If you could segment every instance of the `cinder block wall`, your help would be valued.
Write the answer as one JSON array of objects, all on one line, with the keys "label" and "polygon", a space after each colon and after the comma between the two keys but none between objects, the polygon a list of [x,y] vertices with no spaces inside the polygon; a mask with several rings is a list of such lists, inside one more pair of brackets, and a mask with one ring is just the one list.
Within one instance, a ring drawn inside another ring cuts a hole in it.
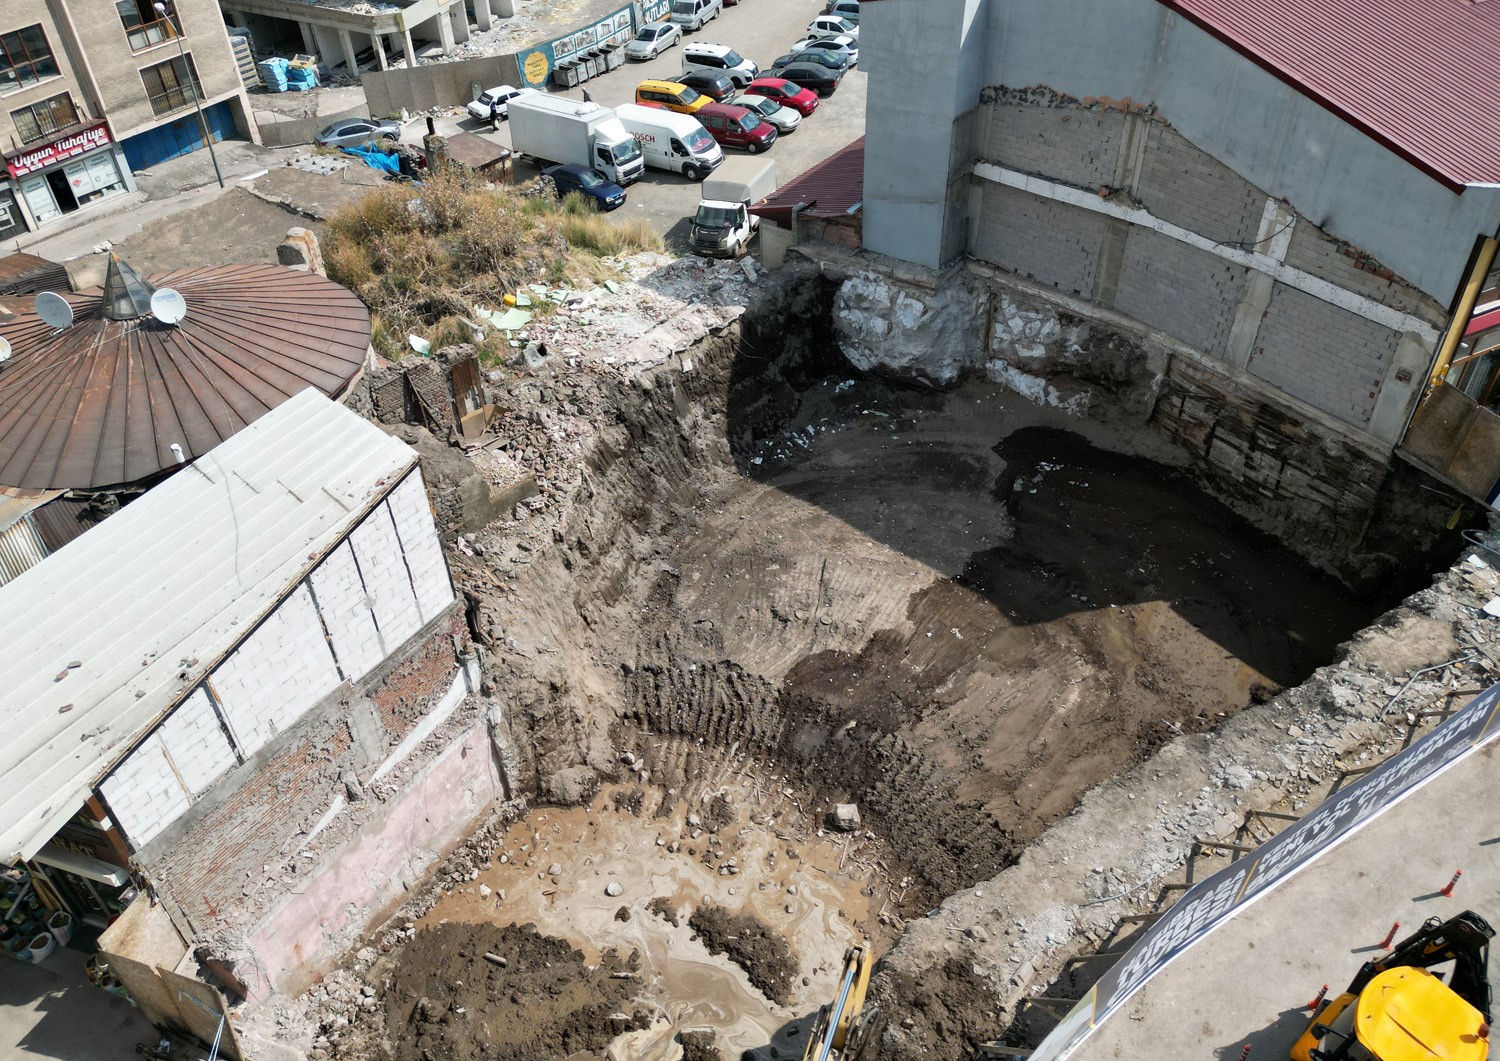
[{"label": "cinder block wall", "polygon": [[456,599],[419,472],[414,471],[394,487],[269,615],[251,628],[227,656],[101,784],[100,791],[130,843],[138,850],[157,838],[211,790],[221,776],[237,764],[247,764],[337,689],[366,683],[425,627],[447,613]]}]

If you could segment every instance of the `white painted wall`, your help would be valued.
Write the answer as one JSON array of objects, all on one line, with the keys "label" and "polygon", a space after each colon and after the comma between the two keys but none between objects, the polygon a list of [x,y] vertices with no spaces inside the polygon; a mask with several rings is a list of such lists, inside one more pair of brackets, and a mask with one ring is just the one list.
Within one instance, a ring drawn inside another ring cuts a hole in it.
[{"label": "white painted wall", "polygon": [[[212,673],[209,680],[242,756],[251,757],[347,679],[353,683],[367,676],[423,626],[451,605],[455,596],[420,474],[415,471],[365,517],[347,538]],[[99,787],[121,827],[137,849],[147,843],[186,811],[190,805],[239,760],[204,688],[194,690]]]}]

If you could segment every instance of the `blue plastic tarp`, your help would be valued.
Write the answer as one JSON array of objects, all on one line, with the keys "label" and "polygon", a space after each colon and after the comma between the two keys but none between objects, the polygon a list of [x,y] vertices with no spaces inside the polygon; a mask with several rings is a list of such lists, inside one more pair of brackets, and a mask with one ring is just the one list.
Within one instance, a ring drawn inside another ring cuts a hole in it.
[{"label": "blue plastic tarp", "polygon": [[400,173],[399,158],[395,153],[387,154],[377,149],[358,147],[343,147],[341,151],[363,159],[370,168],[392,173]]}]

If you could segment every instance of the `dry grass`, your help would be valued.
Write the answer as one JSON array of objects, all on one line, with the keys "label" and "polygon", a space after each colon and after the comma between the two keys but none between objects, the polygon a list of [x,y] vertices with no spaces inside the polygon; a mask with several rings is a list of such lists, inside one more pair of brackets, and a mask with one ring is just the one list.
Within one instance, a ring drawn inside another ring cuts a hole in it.
[{"label": "dry grass", "polygon": [[663,248],[660,238],[641,220],[616,224],[575,193],[560,203],[550,198],[527,198],[512,188],[490,189],[459,174],[446,174],[415,185],[388,184],[330,217],[324,238],[324,258],[331,278],[355,291],[373,312],[375,348],[387,357],[401,357],[407,350],[406,335],[418,334],[437,347],[471,340],[463,320],[477,303],[498,308],[504,295],[530,283],[597,283],[616,274],[605,258]]}]

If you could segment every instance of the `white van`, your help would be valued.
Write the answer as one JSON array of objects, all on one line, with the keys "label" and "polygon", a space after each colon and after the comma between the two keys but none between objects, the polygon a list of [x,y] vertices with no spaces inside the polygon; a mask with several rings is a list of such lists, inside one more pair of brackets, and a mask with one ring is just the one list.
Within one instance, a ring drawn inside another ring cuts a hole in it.
[{"label": "white van", "polygon": [[696,70],[729,76],[736,89],[742,89],[760,74],[759,66],[725,45],[705,43],[694,43],[684,47],[682,52],[684,72]]},{"label": "white van", "polygon": [[698,30],[710,20],[717,17],[722,12],[722,0],[673,0],[668,20],[681,27],[685,32]]},{"label": "white van", "polygon": [[632,104],[625,104],[615,108],[615,115],[640,147],[646,165],[684,174],[689,180],[700,180],[719,166],[724,160],[723,150],[696,118],[662,109]]}]

